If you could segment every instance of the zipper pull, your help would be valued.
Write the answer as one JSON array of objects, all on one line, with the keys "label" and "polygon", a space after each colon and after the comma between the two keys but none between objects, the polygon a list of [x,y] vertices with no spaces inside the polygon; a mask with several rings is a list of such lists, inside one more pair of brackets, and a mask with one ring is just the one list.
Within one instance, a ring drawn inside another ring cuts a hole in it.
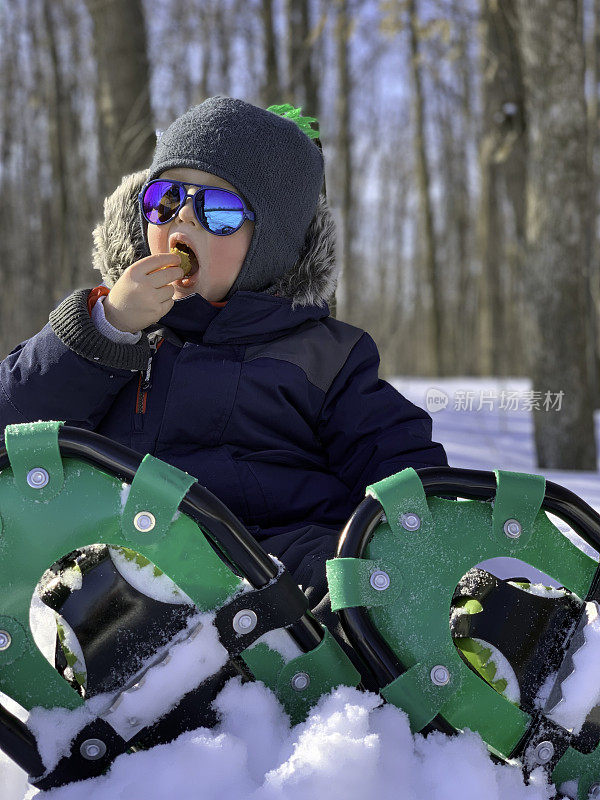
[{"label": "zipper pull", "polygon": [[141,387],[141,391],[147,391],[151,386],[151,381],[152,359],[153,357],[151,356],[148,361],[146,370]]},{"label": "zipper pull", "polygon": [[151,378],[152,362],[154,355],[157,351],[158,347],[158,342],[156,338],[152,338],[149,343],[152,353],[148,361],[146,371],[143,377],[143,381],[141,387],[141,391],[147,391],[151,387],[151,383],[150,378]]}]

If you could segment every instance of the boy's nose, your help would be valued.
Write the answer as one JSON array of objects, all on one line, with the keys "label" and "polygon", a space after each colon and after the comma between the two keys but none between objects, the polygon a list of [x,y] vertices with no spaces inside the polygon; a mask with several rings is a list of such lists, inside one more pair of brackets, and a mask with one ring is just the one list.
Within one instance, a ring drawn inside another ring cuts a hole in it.
[{"label": "boy's nose", "polygon": [[187,194],[185,201],[179,212],[179,216],[182,221],[186,221],[197,222],[193,205],[193,198],[198,189],[190,189]]}]

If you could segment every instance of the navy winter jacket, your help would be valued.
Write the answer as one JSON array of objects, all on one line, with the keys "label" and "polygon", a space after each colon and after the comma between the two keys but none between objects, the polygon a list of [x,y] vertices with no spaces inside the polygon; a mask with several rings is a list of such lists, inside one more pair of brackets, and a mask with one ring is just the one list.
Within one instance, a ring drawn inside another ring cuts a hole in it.
[{"label": "navy winter jacket", "polygon": [[151,358],[138,361],[140,345],[119,345],[111,358],[91,354],[107,340],[93,328],[86,306],[89,289],[72,293],[51,316],[51,320],[38,334],[16,347],[0,365],[0,430],[10,423],[52,418],[99,432],[142,453],[150,453],[190,473],[231,508],[268,551],[280,557],[301,584],[310,583],[312,571],[334,552],[341,528],[363,496],[366,485],[405,468],[447,464],[444,448],[431,440],[431,417],[378,377],[379,352],[369,334],[331,317],[320,293],[327,267],[322,237],[332,235],[329,221],[319,218],[313,228],[315,242],[303,259],[304,276],[321,272],[310,284],[309,301],[299,305],[299,292],[284,297],[266,293],[239,292],[222,308],[217,308],[197,294],[178,301],[156,328],[145,332],[143,344]]}]

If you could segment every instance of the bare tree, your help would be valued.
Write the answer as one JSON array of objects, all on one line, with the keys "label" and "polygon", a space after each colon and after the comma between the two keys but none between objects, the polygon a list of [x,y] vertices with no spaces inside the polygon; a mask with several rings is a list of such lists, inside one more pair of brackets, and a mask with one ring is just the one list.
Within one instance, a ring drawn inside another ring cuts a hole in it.
[{"label": "bare tree", "polygon": [[[524,243],[525,173],[524,97],[519,53],[516,43],[514,0],[480,0],[481,18],[482,132],[479,150],[479,161],[481,188],[478,221],[478,239],[481,264],[482,312],[481,316],[482,370],[483,374],[507,374],[515,343],[514,331],[519,325],[513,313],[517,299],[516,281],[521,273],[520,267]],[[505,190],[513,211],[514,239],[511,247],[502,203]]]},{"label": "bare tree", "polygon": [[264,41],[264,55],[265,61],[264,76],[261,94],[261,102],[265,107],[281,102],[281,83],[278,64],[274,23],[274,14],[272,0],[261,0],[260,10]]},{"label": "bare tree", "polygon": [[589,299],[590,303],[589,324],[589,356],[593,390],[596,397],[600,394],[600,249],[598,237],[598,184],[600,179],[599,158],[599,129],[600,121],[599,110],[600,70],[600,0],[593,0],[591,11],[593,18],[587,43],[586,64],[589,75],[591,88],[588,101],[588,165],[590,180],[589,214],[590,214],[588,245],[589,261]]},{"label": "bare tree", "polygon": [[430,298],[430,324],[432,343],[430,363],[433,374],[442,374],[444,366],[442,356],[442,314],[433,213],[430,190],[430,169],[426,148],[423,83],[420,59],[419,32],[419,20],[417,0],[408,0],[410,71],[412,92],[411,97],[413,121],[416,178],[419,198],[419,212],[425,284]]},{"label": "bare tree", "polygon": [[349,42],[351,34],[351,20],[348,0],[335,0],[336,10],[336,27],[335,32],[337,79],[336,110],[336,120],[338,125],[336,154],[338,166],[338,178],[336,182],[340,200],[341,237],[338,246],[338,259],[343,277],[344,295],[344,317],[351,321],[357,319],[361,295],[360,276],[356,269],[352,251],[353,175],[351,140],[351,125],[352,89],[349,62]]},{"label": "bare tree", "polygon": [[287,102],[302,106],[303,112],[308,115],[318,115],[319,109],[318,89],[315,73],[315,50],[324,28],[326,17],[326,11],[320,15],[320,19],[313,25],[310,18],[311,8],[309,0],[285,0],[286,32],[285,46],[287,57],[287,72],[285,94]]},{"label": "bare tree", "polygon": [[147,55],[145,22],[140,0],[84,0],[93,21],[94,49],[98,72],[98,101],[100,128],[99,135],[104,178],[102,191],[107,192],[114,188],[124,174],[143,168],[151,160],[155,140],[149,93],[150,78]]},{"label": "bare tree", "polygon": [[588,221],[589,183],[587,179],[587,126],[584,90],[584,57],[576,4],[570,0],[517,0],[519,24],[519,43],[523,61],[529,141],[528,182],[527,192],[528,294],[530,303],[529,362],[534,391],[553,394],[562,400],[561,412],[541,409],[534,412],[535,438],[539,467],[596,470],[596,461],[591,384],[586,355],[586,225]]},{"label": "bare tree", "polygon": [[[455,347],[453,353],[454,370],[459,374],[474,374],[476,370],[476,349],[471,332],[475,329],[474,319],[477,312],[472,275],[473,249],[473,237],[471,229],[471,219],[473,204],[469,182],[469,145],[473,138],[474,120],[471,64],[468,51],[468,21],[458,16],[458,34],[456,46],[456,64],[460,102],[456,115],[459,127],[454,139],[455,144],[452,162],[455,166],[453,187],[448,187],[448,202],[452,209],[456,236],[458,269],[456,278],[458,290],[458,305],[452,310]],[[456,2],[452,11],[459,16],[459,8]]]}]

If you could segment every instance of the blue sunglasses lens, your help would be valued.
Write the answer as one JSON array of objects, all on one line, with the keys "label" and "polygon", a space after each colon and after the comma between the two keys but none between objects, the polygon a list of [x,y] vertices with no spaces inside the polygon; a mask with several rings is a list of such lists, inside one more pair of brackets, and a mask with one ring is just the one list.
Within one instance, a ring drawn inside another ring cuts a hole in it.
[{"label": "blue sunglasses lens", "polygon": [[196,212],[199,220],[214,234],[224,235],[235,232],[242,224],[244,220],[244,211],[241,199],[233,193],[226,190],[207,188],[203,192],[199,191],[195,197]]},{"label": "blue sunglasses lens", "polygon": [[183,198],[184,190],[182,186],[173,183],[169,181],[157,181],[147,186],[144,192],[142,200],[142,207],[145,218],[150,222],[154,224],[162,224],[170,220],[177,212]]}]

